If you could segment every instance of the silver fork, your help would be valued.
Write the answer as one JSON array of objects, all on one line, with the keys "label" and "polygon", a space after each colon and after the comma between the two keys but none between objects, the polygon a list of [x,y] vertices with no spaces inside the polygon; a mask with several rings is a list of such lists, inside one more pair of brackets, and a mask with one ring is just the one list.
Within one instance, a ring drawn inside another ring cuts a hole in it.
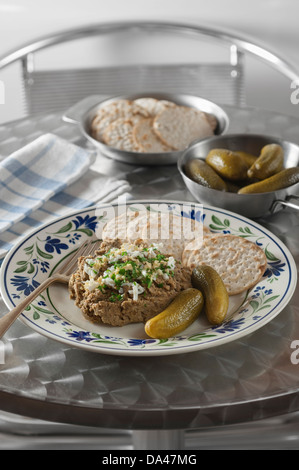
[{"label": "silver fork", "polygon": [[86,242],[82,245],[61,265],[57,271],[44,281],[30,294],[14,308],[0,319],[0,339],[29,304],[51,284],[56,282],[67,283],[69,282],[70,277],[77,267],[77,261],[80,256],[93,256],[99,245],[99,242]]}]

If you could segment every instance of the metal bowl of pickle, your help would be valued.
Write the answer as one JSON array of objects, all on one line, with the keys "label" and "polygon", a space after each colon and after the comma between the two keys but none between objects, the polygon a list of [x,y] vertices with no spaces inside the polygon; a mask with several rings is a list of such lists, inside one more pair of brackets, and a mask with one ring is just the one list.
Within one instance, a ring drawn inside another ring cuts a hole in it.
[{"label": "metal bowl of pickle", "polygon": [[295,210],[299,208],[292,200],[299,199],[299,145],[275,137],[255,134],[226,134],[192,142],[188,148],[184,151],[178,161],[178,169],[188,189],[197,201],[235,212],[250,218],[256,218],[265,216],[275,212],[286,206],[290,207]]}]

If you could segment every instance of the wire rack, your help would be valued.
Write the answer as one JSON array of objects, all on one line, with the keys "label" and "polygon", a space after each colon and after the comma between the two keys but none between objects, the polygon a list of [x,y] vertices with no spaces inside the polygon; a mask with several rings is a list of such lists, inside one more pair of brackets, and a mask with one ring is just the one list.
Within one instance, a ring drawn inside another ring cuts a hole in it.
[{"label": "wire rack", "polygon": [[[24,104],[27,114],[35,114],[44,110],[51,111],[66,109],[73,104],[89,95],[97,94],[111,96],[123,95],[132,93],[153,92],[184,93],[203,97],[216,102],[222,102],[241,105],[245,103],[242,66],[233,67],[237,74],[237,78],[232,81],[231,74],[233,68],[229,65],[207,65],[186,64],[165,66],[157,65],[149,65],[122,67],[110,67],[99,69],[71,70],[59,71],[37,71],[32,73],[30,79],[24,82]],[[220,79],[222,86],[218,87]]]},{"label": "wire rack", "polygon": [[228,33],[192,25],[157,22],[121,22],[94,25],[51,35],[21,47],[0,58],[0,72],[18,62],[20,87],[23,91],[23,110],[25,115],[65,109],[88,95],[95,94],[110,96],[135,92],[173,92],[194,94],[224,104],[242,106],[246,104],[246,89],[249,68],[246,62],[248,57],[253,57],[260,62],[268,65],[289,81],[298,79],[299,73],[283,59],[263,47]]},{"label": "wire rack", "polygon": [[[253,42],[230,33],[197,25],[188,24],[144,21],[97,24],[61,32],[38,39],[34,42],[24,45],[0,58],[0,75],[10,67],[14,67],[13,74],[15,82],[14,89],[11,93],[17,95],[14,90],[19,89],[22,99],[14,98],[23,105],[19,117],[66,109],[86,96],[96,94],[108,97],[127,93],[158,92],[184,93],[193,94],[223,104],[238,106],[248,105],[248,90],[253,80],[260,95],[266,94],[268,102],[277,99],[278,91],[275,87],[270,90],[264,65],[269,69],[271,81],[276,73],[285,80],[283,90],[290,91],[290,81],[298,80],[299,74],[293,65],[269,50]],[[252,59],[258,64],[258,68],[252,67]]]}]

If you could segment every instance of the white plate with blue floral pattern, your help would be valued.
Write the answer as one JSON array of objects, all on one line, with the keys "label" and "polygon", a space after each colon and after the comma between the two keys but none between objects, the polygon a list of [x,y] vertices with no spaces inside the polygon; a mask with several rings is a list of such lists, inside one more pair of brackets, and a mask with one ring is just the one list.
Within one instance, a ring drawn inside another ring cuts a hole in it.
[{"label": "white plate with blue floral pattern", "polygon": [[[230,233],[248,239],[263,249],[268,259],[268,267],[261,281],[251,290],[243,294],[231,297],[228,315],[224,323],[216,327],[209,325],[203,313],[190,327],[177,336],[164,340],[148,338],[144,330],[144,325],[140,323],[119,327],[97,325],[86,320],[70,298],[66,286],[60,285],[52,285],[25,310],[20,317],[23,322],[41,334],[68,345],[99,353],[122,355],[149,356],[185,353],[218,346],[235,340],[252,333],[266,324],[284,309],[293,295],[297,281],[297,269],[291,253],[277,237],[255,222],[228,211],[196,203],[165,201],[130,201],[126,208],[136,211],[141,206],[149,210],[171,211],[177,215],[201,221],[214,233]],[[58,219],[36,230],[21,242],[6,256],[1,268],[1,294],[8,308],[12,308],[54,271],[56,266],[67,257],[84,241],[95,237],[111,216],[113,210],[115,215],[125,208],[119,205],[104,205],[74,212],[69,215]]]}]

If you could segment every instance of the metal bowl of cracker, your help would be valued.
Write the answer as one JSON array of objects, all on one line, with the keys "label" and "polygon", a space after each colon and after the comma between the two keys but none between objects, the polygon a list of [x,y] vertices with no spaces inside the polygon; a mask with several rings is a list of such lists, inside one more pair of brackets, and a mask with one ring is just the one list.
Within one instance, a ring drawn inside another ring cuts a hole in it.
[{"label": "metal bowl of cracker", "polygon": [[142,93],[133,95],[119,96],[99,102],[77,114],[76,119],[69,118],[67,112],[64,119],[78,124],[83,135],[103,154],[113,159],[127,163],[139,165],[163,165],[176,164],[181,153],[193,140],[215,135],[221,135],[227,130],[229,121],[226,113],[220,106],[208,100],[195,96],[182,94],[152,93]]},{"label": "metal bowl of cracker", "polygon": [[[220,136],[216,136],[193,142],[182,154],[178,161],[178,169],[186,186],[196,200],[202,203],[222,208],[242,215],[251,218],[263,217],[274,213],[286,206],[294,210],[299,210],[299,205],[291,201],[299,198],[299,145],[276,137],[253,134],[227,134]],[[281,148],[283,161],[282,166],[277,173],[267,179],[273,178],[280,182],[282,181],[284,172],[295,172],[284,187],[266,186],[266,190],[260,186],[255,186],[255,192],[246,192],[240,188],[258,183],[265,183],[266,179],[260,182],[257,178],[253,181],[229,181],[222,177],[225,181],[227,188],[216,189],[202,180],[202,175],[195,177],[190,173],[191,163],[197,160],[206,164],[209,160],[207,156],[213,154],[219,156],[223,150],[234,153],[245,154],[257,160],[266,146],[273,146]]]}]

